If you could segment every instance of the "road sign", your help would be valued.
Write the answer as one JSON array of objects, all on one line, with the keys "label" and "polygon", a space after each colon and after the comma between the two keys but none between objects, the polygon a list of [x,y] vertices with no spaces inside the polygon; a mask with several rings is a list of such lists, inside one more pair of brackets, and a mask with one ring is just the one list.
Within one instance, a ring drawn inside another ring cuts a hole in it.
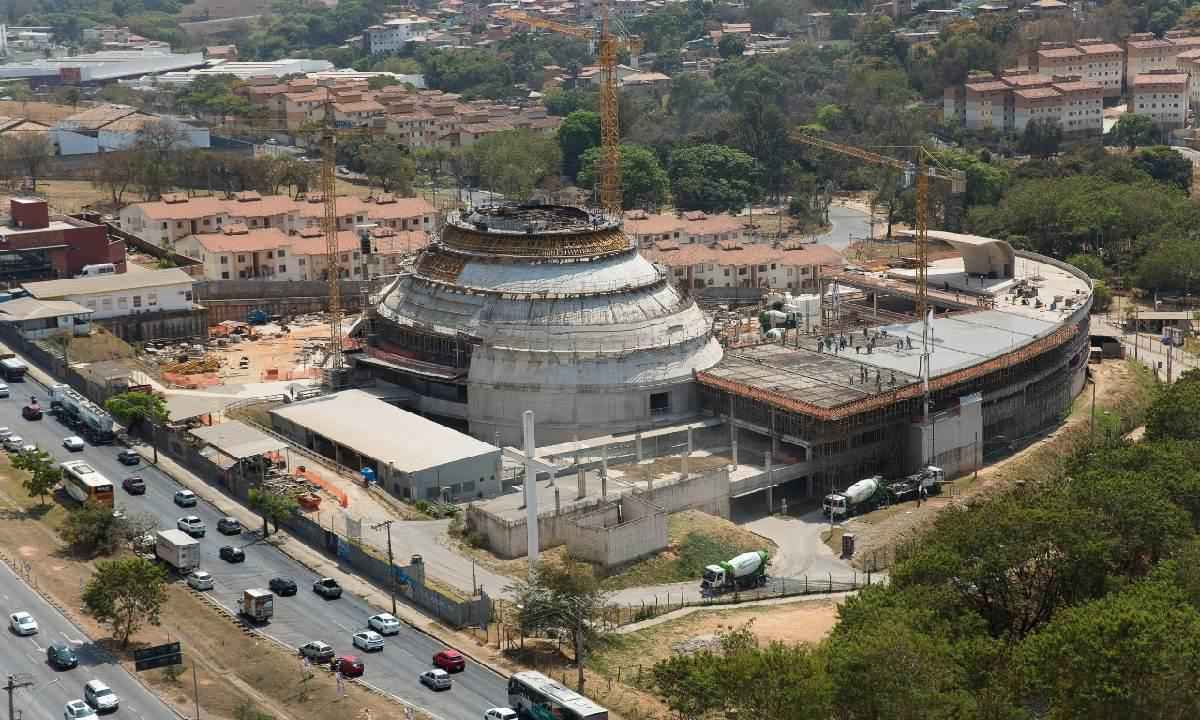
[{"label": "road sign", "polygon": [[182,655],[180,642],[174,642],[134,651],[135,671],[141,671],[173,665],[182,664]]}]

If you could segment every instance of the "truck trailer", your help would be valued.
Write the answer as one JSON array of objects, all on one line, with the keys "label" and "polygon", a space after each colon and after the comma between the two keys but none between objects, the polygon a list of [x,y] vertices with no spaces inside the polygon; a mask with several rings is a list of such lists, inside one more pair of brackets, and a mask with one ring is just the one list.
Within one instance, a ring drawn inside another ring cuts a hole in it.
[{"label": "truck trailer", "polygon": [[769,560],[768,551],[752,551],[740,554],[725,562],[707,566],[704,571],[700,589],[702,593],[714,594],[736,589],[743,590],[764,585],[767,579],[766,570]]},{"label": "truck trailer", "polygon": [[115,439],[115,424],[113,418],[104,409],[88,400],[67,385],[59,383],[51,386],[51,409],[57,411],[61,419],[67,424],[78,429],[79,433],[93,444],[111,444]]},{"label": "truck trailer", "polygon": [[243,595],[238,602],[238,613],[255,623],[265,623],[273,616],[273,593],[266,589],[254,588],[244,590]]},{"label": "truck trailer", "polygon": [[158,530],[155,537],[155,556],[181,573],[186,573],[198,567],[200,563],[199,541],[177,529]]}]

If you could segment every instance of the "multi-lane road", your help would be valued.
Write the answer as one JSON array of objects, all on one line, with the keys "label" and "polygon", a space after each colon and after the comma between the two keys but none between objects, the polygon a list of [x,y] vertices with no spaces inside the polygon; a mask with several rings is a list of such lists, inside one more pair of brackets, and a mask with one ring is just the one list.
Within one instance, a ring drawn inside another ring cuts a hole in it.
[{"label": "multi-lane road", "polygon": [[[469,662],[465,671],[455,675],[452,690],[434,693],[418,682],[419,673],[432,667],[430,658],[445,645],[404,624],[399,635],[387,637],[383,651],[366,654],[354,649],[350,638],[355,631],[366,628],[367,617],[381,611],[358,598],[347,595],[329,602],[311,592],[314,573],[249,532],[231,538],[215,531],[220,512],[202,501],[198,507],[183,509],[174,504],[174,493],[182,486],[154,466],[126,467],[115,459],[120,447],[88,445],[83,452],[68,452],[61,441],[72,432],[48,414],[40,421],[25,421],[19,411],[33,394],[45,408],[50,404],[47,390],[30,377],[23,383],[11,383],[11,398],[0,400],[0,426],[6,426],[60,460],[85,459],[116,485],[116,506],[129,514],[149,513],[158,519],[160,528],[175,528],[177,518],[193,513],[206,522],[208,533],[200,542],[203,569],[215,576],[211,597],[231,611],[245,588],[266,587],[271,577],[292,577],[300,588],[296,596],[275,598],[275,616],[261,631],[293,649],[310,640],[322,640],[332,645],[338,653],[359,656],[367,666],[363,681],[445,720],[479,719],[487,708],[507,705],[505,679],[490,670]],[[246,562],[232,565],[218,558],[218,547],[229,544],[244,548]],[[120,486],[122,478],[136,473],[146,481],[147,493],[131,497]]]},{"label": "multi-lane road", "polygon": [[[0,597],[4,610],[3,638],[0,642],[0,684],[12,673],[20,681],[33,683],[14,692],[13,704],[23,720],[61,720],[65,704],[70,700],[83,698],[83,684],[93,679],[101,680],[111,687],[121,700],[118,716],[143,720],[166,720],[175,714],[155,696],[137,682],[101,648],[97,646],[78,628],[15,575],[7,565],[0,563]],[[79,667],[63,671],[53,669],[47,662],[46,647],[55,642],[67,642],[75,651],[79,659]],[[8,629],[8,615],[16,611],[28,611],[39,623],[39,633],[19,638]],[[7,702],[7,697],[0,697],[0,707]]]}]

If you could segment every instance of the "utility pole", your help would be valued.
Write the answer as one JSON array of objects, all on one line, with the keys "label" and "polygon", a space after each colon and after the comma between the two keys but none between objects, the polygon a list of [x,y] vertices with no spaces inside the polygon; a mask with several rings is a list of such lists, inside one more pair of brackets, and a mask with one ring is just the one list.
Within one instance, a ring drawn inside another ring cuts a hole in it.
[{"label": "utility pole", "polygon": [[388,560],[390,568],[389,575],[390,580],[389,586],[391,597],[391,612],[394,617],[396,613],[396,582],[393,555],[392,541],[390,531],[393,520],[389,519],[371,526],[375,530],[386,527],[388,544]]},{"label": "utility pole", "polygon": [[17,716],[14,707],[14,699],[13,695],[15,690],[34,685],[33,679],[27,679],[23,673],[20,679],[13,674],[9,674],[4,688],[8,696],[8,720],[16,720]]}]

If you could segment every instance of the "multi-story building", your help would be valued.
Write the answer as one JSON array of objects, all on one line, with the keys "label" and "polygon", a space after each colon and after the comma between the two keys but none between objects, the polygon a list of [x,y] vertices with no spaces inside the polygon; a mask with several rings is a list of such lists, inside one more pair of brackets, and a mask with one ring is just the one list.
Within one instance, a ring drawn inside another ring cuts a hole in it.
[{"label": "multi-story building", "polygon": [[411,42],[421,42],[430,34],[433,20],[423,17],[408,17],[389,20],[381,24],[368,27],[363,34],[363,47],[368,53],[375,54],[399,52],[406,49]]},{"label": "multi-story building", "polygon": [[1084,79],[1080,74],[1049,76],[1026,72],[1008,72],[999,79],[989,76],[977,76],[961,88],[946,88],[943,112],[946,121],[957,121],[970,130],[993,130],[1003,132],[1023,132],[1030,120],[1039,119],[1058,122],[1066,134],[1101,134],[1103,130],[1103,103],[1104,87],[1100,82]]},{"label": "multi-story building", "polygon": [[1103,99],[1106,91],[1102,84],[1084,79],[1056,77],[1051,87],[1061,95],[1059,124],[1066,135],[1103,135]]},{"label": "multi-story building", "polygon": [[1128,106],[1128,112],[1145,115],[1151,118],[1158,127],[1166,130],[1182,128],[1186,125],[1189,102],[1189,76],[1174,69],[1165,69],[1137,75],[1131,79]]},{"label": "multi-story building", "polygon": [[1174,70],[1175,57],[1178,53],[1170,40],[1159,38],[1152,33],[1134,33],[1126,37],[1126,77],[1131,81],[1135,76],[1145,74],[1155,70]]},{"label": "multi-story building", "polygon": [[103,226],[68,216],[51,214],[47,202],[40,198],[13,197],[9,199],[9,217],[0,218],[0,245],[4,259],[0,266],[0,279],[8,282],[52,278],[72,277],[80,273],[86,265],[112,263],[120,273],[125,271],[125,241],[109,238]]},{"label": "multi-story building", "polygon": [[1177,62],[1176,69],[1181,73],[1188,75],[1188,96],[1192,109],[1200,108],[1200,48],[1186,51],[1177,56]]},{"label": "multi-story building", "polygon": [[[1078,40],[1075,47],[1085,55],[1081,75],[1083,80],[1100,84],[1104,97],[1116,97],[1120,96],[1124,82],[1125,64],[1124,51],[1118,44],[1105,41],[1098,38],[1090,38]],[[1070,74],[1056,71],[1049,74],[1058,75]]]},{"label": "multi-story building", "polygon": [[803,292],[816,291],[821,266],[839,266],[845,261],[835,250],[823,245],[799,244],[792,246],[741,243],[728,241],[712,244],[681,244],[672,240],[657,242],[641,251],[648,259],[666,266],[680,285],[693,289],[712,287],[765,287]]},{"label": "multi-story building", "polygon": [[35,299],[47,301],[70,301],[92,310],[91,320],[97,320],[147,313],[191,311],[193,307],[193,287],[195,279],[182,270],[173,268],[77,278],[24,283],[22,287]]},{"label": "multi-story building", "polygon": [[624,228],[627,235],[636,239],[639,247],[647,248],[658,242],[671,242],[682,245],[697,244],[709,244],[717,242],[741,242],[748,239],[746,224],[741,218],[726,214],[709,215],[698,210],[676,214],[667,213],[652,214],[642,210],[632,210],[625,214]]}]

